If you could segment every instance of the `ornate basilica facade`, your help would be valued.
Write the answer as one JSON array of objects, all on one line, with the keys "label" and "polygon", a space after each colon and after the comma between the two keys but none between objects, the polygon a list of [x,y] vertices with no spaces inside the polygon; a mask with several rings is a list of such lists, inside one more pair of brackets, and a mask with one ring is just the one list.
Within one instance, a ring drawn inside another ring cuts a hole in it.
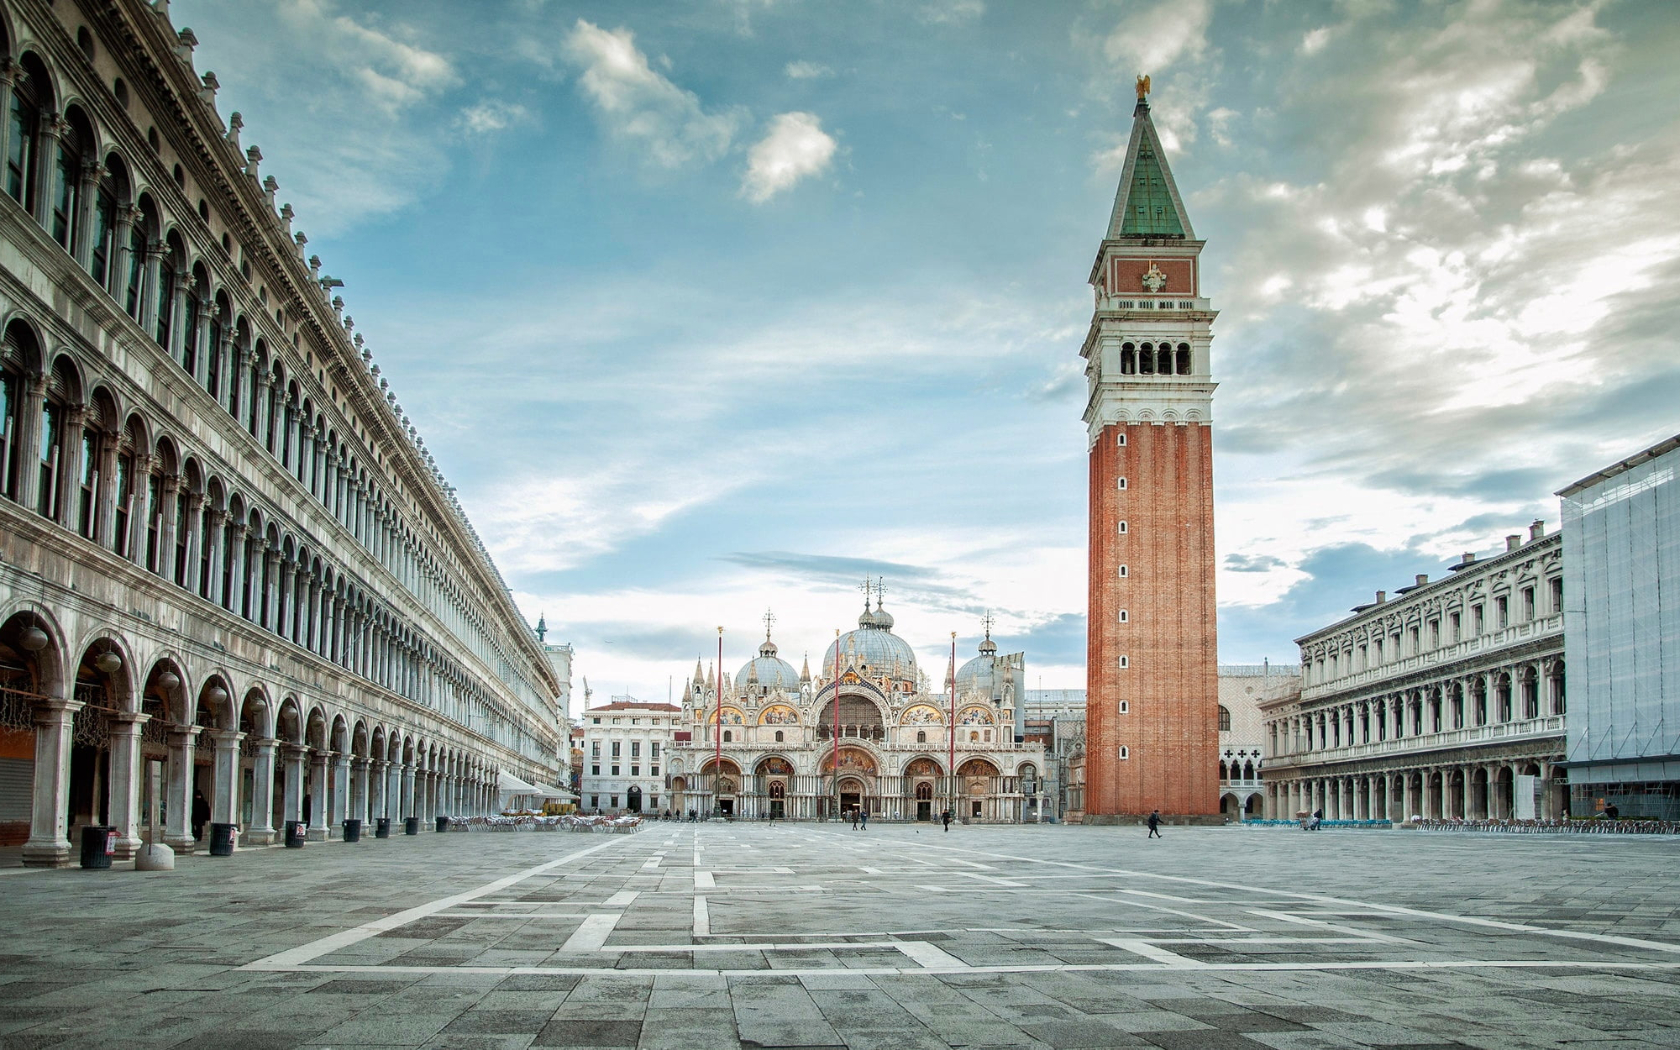
[{"label": "ornate basilica facade", "polygon": [[936,821],[947,807],[955,819],[972,822],[1036,822],[1045,806],[1042,747],[1024,742],[1017,727],[1024,712],[1024,654],[999,655],[989,636],[938,693],[932,692],[910,646],[893,632],[894,620],[878,599],[873,610],[866,603],[857,628],[832,642],[815,677],[807,662],[799,672],[781,658],[768,630],[760,651],[733,676],[705,673],[698,665],[683,697],[680,727],[671,751],[669,786],[672,809],[751,819],[837,819],[861,806],[875,819]]},{"label": "ornate basilica facade", "polygon": [[336,834],[350,821],[483,812],[495,806],[500,772],[543,786],[557,782],[561,681],[338,300],[272,178],[259,175],[260,150],[240,144],[241,117],[217,114],[215,74],[193,69],[193,32],[171,26],[166,1],[0,0],[0,550],[0,843],[22,843],[28,864],[67,864],[76,824],[114,827],[118,857],[138,849],[143,815],[163,818],[157,837],[179,850],[194,848],[207,823],[238,826],[245,844],[271,843],[283,821],[306,821],[313,838]]}]

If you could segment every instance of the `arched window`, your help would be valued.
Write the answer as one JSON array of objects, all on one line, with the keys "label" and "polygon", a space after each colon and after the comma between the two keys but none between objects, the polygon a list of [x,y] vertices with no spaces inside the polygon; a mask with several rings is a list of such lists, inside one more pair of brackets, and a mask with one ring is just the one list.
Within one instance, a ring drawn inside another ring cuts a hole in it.
[{"label": "arched window", "polygon": [[1177,349],[1177,362],[1176,373],[1180,375],[1191,375],[1191,350],[1188,343],[1179,343]]},{"label": "arched window", "polygon": [[101,177],[95,191],[93,214],[93,226],[90,232],[90,258],[89,271],[94,280],[110,292],[115,286],[116,268],[111,264],[116,252],[116,216],[119,200],[118,172],[107,170]]},{"label": "arched window", "polygon": [[156,305],[157,318],[155,332],[156,343],[167,352],[173,353],[171,342],[173,331],[173,316],[178,276],[184,264],[184,254],[172,235],[160,264]]},{"label": "arched window", "polygon": [[0,350],[0,493],[13,500],[19,499],[22,472],[27,466],[20,443],[26,411],[23,401],[27,387],[27,375],[37,368],[38,354],[33,336],[24,325],[15,322],[7,328]]},{"label": "arched window", "polygon": [[722,734],[722,742],[732,742],[732,730],[724,730]]},{"label": "arched window", "polygon": [[138,471],[140,439],[138,420],[132,419],[123,432],[117,451],[113,489],[115,506],[112,539],[113,551],[121,557],[129,554],[129,531],[134,499],[134,488]]},{"label": "arched window", "polygon": [[54,239],[67,250],[71,248],[75,220],[79,210],[83,163],[82,154],[86,144],[77,122],[71,121],[65,124],[58,141],[55,174],[49,230]]},{"label": "arched window", "polygon": [[1223,705],[1219,705],[1218,712],[1218,727],[1220,731],[1231,731],[1231,715],[1229,709]]},{"label": "arched window", "polygon": [[63,368],[55,368],[50,378],[40,407],[41,419],[39,438],[39,477],[37,491],[37,513],[55,520],[60,519],[64,500],[70,495],[59,490],[60,464],[63,457],[80,451],[78,437],[65,434],[69,410],[76,397],[72,377]]},{"label": "arched window", "polygon": [[1139,357],[1139,373],[1143,375],[1155,375],[1155,358],[1152,344],[1145,343],[1141,345]]},{"label": "arched window", "polygon": [[916,737],[917,743],[926,743],[927,739],[926,731],[918,731]]},{"label": "arched window", "polygon": [[1173,351],[1170,344],[1162,343],[1158,347],[1157,368],[1157,373],[1163,375],[1170,375],[1174,374]]},{"label": "arched window", "polygon": [[778,729],[774,734],[774,741],[778,743],[784,743],[784,732]]},{"label": "arched window", "polygon": [[206,369],[205,388],[218,403],[222,403],[223,353],[223,339],[225,331],[224,319],[227,308],[224,300],[219,295],[211,309],[208,325],[208,337],[204,351],[206,355]]},{"label": "arched window", "polygon": [[127,281],[123,308],[130,317],[139,320],[142,300],[146,257],[150,242],[149,217],[143,212],[137,212],[128,232]]},{"label": "arched window", "polygon": [[36,193],[37,148],[44,89],[38,63],[32,55],[26,57],[19,75],[13,85],[11,106],[8,121],[6,192],[27,209],[33,211]]},{"label": "arched window", "polygon": [[1132,342],[1124,343],[1121,350],[1121,373],[1125,375],[1135,374],[1137,370],[1136,347]]},{"label": "arched window", "polygon": [[208,290],[208,277],[201,267],[196,267],[185,288],[185,309],[181,342],[181,365],[188,374],[196,379],[200,349],[199,323],[205,307],[202,297]]}]

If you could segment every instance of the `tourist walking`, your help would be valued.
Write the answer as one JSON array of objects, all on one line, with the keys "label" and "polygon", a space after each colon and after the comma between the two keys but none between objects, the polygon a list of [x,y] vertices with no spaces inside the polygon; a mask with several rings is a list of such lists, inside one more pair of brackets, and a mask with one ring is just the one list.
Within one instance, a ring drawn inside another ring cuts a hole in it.
[{"label": "tourist walking", "polygon": [[852,829],[857,831],[859,817],[857,808],[853,806],[850,810],[850,817]]},{"label": "tourist walking", "polygon": [[942,811],[941,817],[944,831],[948,833],[950,828],[952,817],[951,809],[947,808]]},{"label": "tourist walking", "polygon": [[1145,838],[1162,838],[1159,831],[1160,819],[1158,808],[1152,811],[1147,821],[1148,829],[1148,834]]},{"label": "tourist walking", "polygon": [[862,808],[860,817],[861,829],[866,832],[869,814],[866,808]]}]

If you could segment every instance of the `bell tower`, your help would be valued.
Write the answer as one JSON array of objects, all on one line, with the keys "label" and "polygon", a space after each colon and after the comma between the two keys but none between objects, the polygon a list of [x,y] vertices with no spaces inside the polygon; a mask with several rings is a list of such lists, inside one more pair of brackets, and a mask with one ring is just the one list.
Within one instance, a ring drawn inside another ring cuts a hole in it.
[{"label": "bell tower", "polygon": [[1211,324],[1216,316],[1200,286],[1199,258],[1204,242],[1197,240],[1150,116],[1148,78],[1140,76],[1133,126],[1111,217],[1088,280],[1095,294],[1095,310],[1083,348],[1089,394],[1084,416],[1089,440],[1089,575],[1085,813],[1088,822],[1106,822],[1159,809],[1166,816],[1207,817],[1218,813],[1217,667],[1211,428]]}]

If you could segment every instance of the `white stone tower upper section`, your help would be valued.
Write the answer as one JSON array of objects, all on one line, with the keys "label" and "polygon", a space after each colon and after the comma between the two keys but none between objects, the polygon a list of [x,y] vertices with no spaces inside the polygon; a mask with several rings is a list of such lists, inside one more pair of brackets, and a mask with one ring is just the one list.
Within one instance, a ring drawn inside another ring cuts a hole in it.
[{"label": "white stone tower upper section", "polygon": [[1095,299],[1093,319],[1081,353],[1086,360],[1089,395],[1084,416],[1093,445],[1105,427],[1117,424],[1210,424],[1213,390],[1210,359],[1211,323],[1216,315],[1200,288],[1199,257],[1204,241],[1197,240],[1150,115],[1146,78],[1141,78],[1132,131],[1110,221],[1089,277]]}]

